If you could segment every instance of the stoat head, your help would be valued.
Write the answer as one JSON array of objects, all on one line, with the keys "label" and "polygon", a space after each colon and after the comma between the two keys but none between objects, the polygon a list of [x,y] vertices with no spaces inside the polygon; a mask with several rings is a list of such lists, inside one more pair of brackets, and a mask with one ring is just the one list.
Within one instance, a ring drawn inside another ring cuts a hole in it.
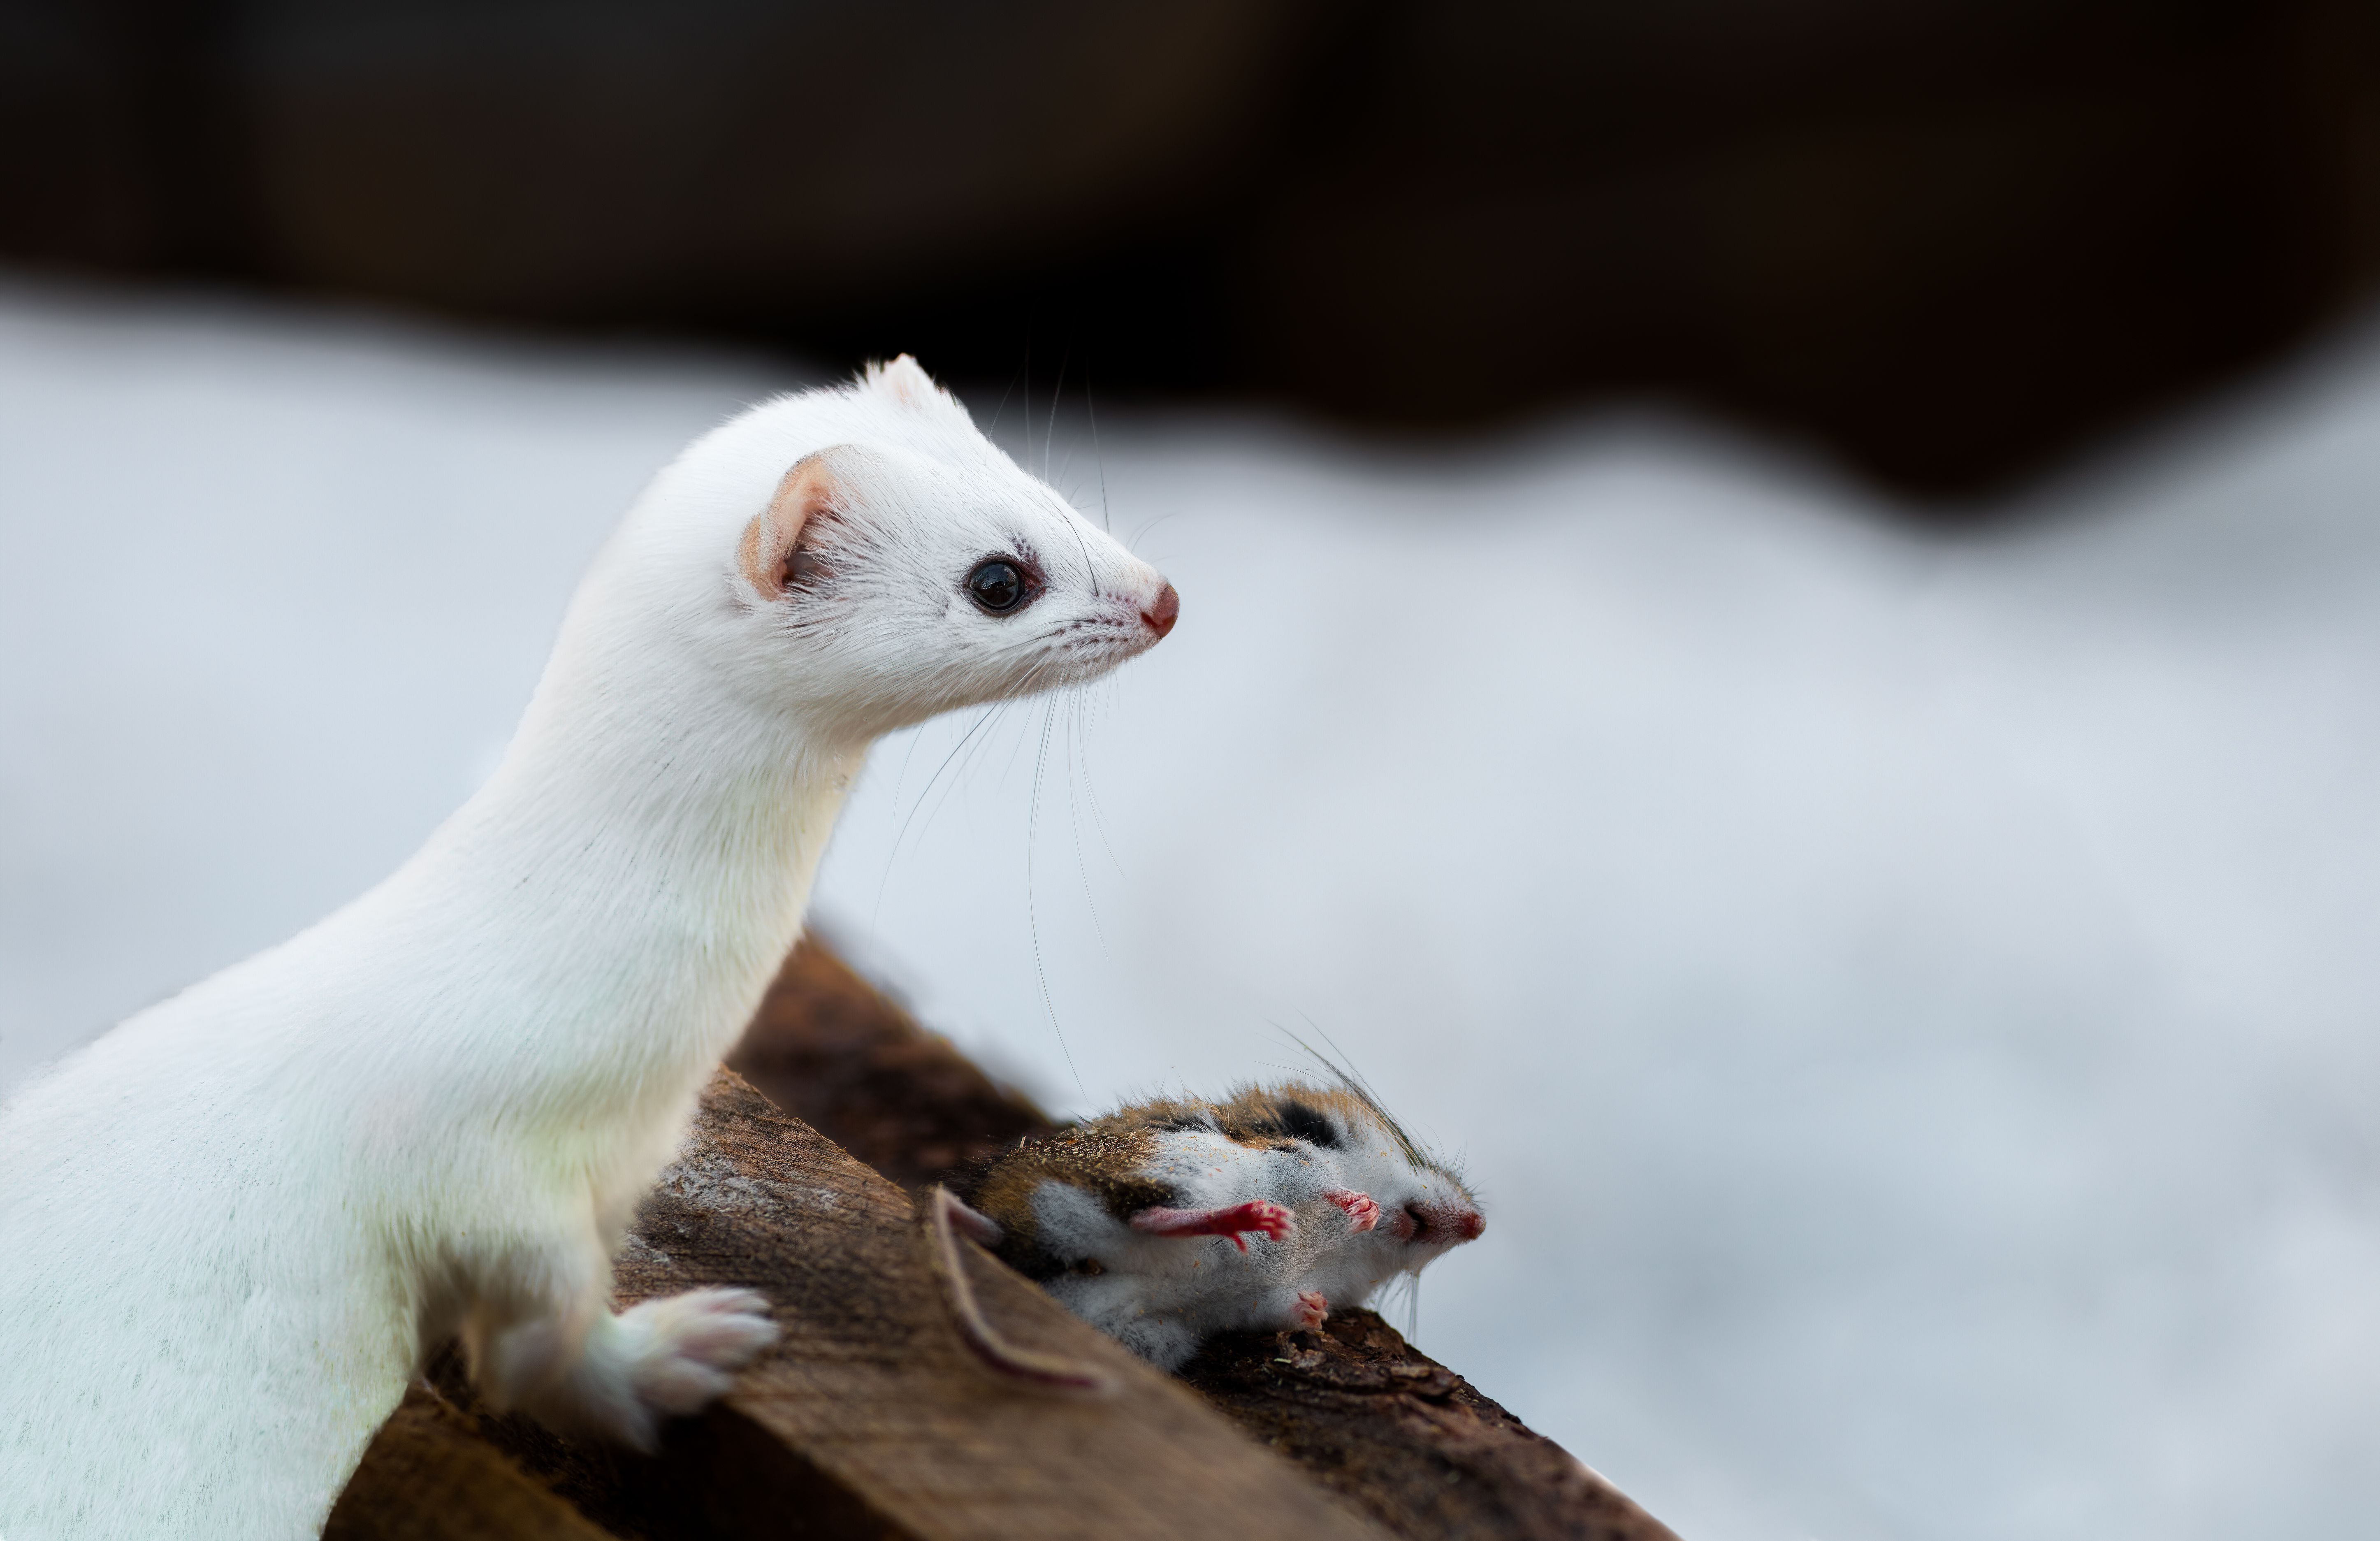
[{"label": "stoat head", "polygon": [[1172,586],[985,439],[962,406],[905,355],[842,386],[788,395],[753,408],[695,443],[660,477],[601,564],[637,584],[669,582],[672,638],[693,643],[710,671],[749,704],[861,741],[941,712],[1092,679],[1150,647],[1171,630],[1179,606]]}]

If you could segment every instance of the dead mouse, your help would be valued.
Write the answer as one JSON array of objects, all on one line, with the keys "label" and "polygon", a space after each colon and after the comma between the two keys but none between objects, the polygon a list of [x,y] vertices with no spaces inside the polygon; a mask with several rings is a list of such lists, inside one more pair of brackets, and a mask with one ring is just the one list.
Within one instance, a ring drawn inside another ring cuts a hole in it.
[{"label": "dead mouse", "polygon": [[[1164,1098],[1129,1106],[1046,1138],[1028,1140],[987,1164],[956,1198],[933,1197],[936,1231],[964,1231],[1044,1288],[1069,1309],[1163,1370],[1178,1367],[1214,1332],[1318,1327],[1333,1308],[1361,1304],[1397,1276],[1415,1273],[1451,1246],[1478,1238],[1485,1226],[1479,1203],[1447,1165],[1427,1155],[1353,1081],[1326,1088],[1298,1082],[1243,1089],[1220,1101]],[[953,1295],[963,1335],[996,1371],[1005,1346]],[[1047,1383],[1047,1367],[1036,1364],[1014,1373]]]}]

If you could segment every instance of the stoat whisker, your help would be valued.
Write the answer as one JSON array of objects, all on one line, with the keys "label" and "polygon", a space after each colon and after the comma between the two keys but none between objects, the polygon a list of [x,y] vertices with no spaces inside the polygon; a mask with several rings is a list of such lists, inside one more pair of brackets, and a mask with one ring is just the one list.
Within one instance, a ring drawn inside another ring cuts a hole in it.
[{"label": "stoat whisker", "polygon": [[892,848],[892,856],[897,857],[911,824],[940,780],[972,741],[1008,710],[1011,702],[1002,701],[988,706],[979,711],[974,722],[968,727],[929,779],[896,833]]},{"label": "stoat whisker", "polygon": [[984,733],[975,736],[972,744],[962,744],[955,751],[959,756],[955,773],[943,783],[931,808],[925,813],[926,828],[930,829],[939,817],[941,809],[999,741],[1002,728],[1014,713],[1018,703],[1013,700],[1001,702],[995,709]]},{"label": "stoat whisker", "polygon": [[1063,384],[1066,370],[1071,358],[1071,341],[1062,355],[1062,364],[1049,413],[1045,435],[1042,479],[1046,482],[1051,480],[1050,463],[1052,451],[1059,410],[1062,404]]},{"label": "stoat whisker", "polygon": [[1045,707],[1032,786],[1028,815],[1026,877],[1028,922],[1032,940],[1037,975],[1044,1005],[1070,1073],[1086,1101],[1089,1096],[1070,1052],[1055,1007],[1038,933],[1038,903],[1035,878],[1038,845],[1038,819],[1054,710],[1054,702]]},{"label": "stoat whisker", "polygon": [[1111,532],[1108,493],[1104,477],[1104,464],[1096,420],[1095,402],[1090,379],[1090,366],[1087,358],[1084,389],[1087,419],[1099,479],[1102,531]]},{"label": "stoat whisker", "polygon": [[1084,751],[1081,706],[1086,693],[1079,686],[1065,696],[1067,731],[1065,746],[1069,800],[1068,821],[1086,903],[1103,954],[1111,957],[1099,903],[1087,874],[1087,863],[1080,835],[1081,819],[1076,793],[1088,776],[1087,758]]}]

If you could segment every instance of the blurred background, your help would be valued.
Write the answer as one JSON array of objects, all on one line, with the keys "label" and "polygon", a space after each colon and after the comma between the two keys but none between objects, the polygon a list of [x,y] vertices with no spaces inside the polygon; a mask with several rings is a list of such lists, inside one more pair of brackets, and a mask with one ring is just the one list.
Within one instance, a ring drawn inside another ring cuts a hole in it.
[{"label": "blurred background", "polygon": [[1492,1225],[1425,1282],[1419,1340],[1696,1539],[2363,1536],[2380,1505],[2380,15],[2366,4],[1676,0],[1665,5],[512,3],[0,3],[0,1093],[113,1020],[298,928],[386,874],[493,766],[584,559],[654,467],[738,406],[904,349],[954,383],[992,435],[1169,572],[1185,610],[1167,644],[1095,690],[905,734],[879,748],[822,875],[821,928],[969,1050],[1063,1110],[1295,1066],[1288,1034],[1325,1033],[1486,1190]]},{"label": "blurred background", "polygon": [[11,0],[0,6],[0,250],[27,261],[127,274],[194,274],[571,329],[663,328],[789,345],[827,367],[906,348],[961,379],[1004,382],[1032,346],[1049,380],[1064,359],[1108,392],[1272,399],[1366,424],[1459,428],[1614,393],[1672,392],[1785,428],[1906,489],[1946,497],[2001,484],[2264,359],[2339,314],[2380,271],[2380,16],[2360,0],[1684,0],[1668,4],[1284,0],[814,3],[777,0]]}]

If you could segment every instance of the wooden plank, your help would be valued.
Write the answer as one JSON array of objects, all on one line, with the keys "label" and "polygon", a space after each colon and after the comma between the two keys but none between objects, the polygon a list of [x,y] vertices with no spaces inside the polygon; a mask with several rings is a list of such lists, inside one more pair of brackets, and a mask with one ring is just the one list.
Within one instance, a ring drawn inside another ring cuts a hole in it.
[{"label": "wooden plank", "polygon": [[[1250,1537],[1396,1535],[1410,1541],[1671,1541],[1668,1531],[1588,1470],[1365,1313],[1337,1317],[1323,1333],[1221,1339],[1188,1368],[1198,1395],[1150,1372],[988,1257],[965,1248],[966,1274],[994,1326],[1021,1345],[1098,1364],[1121,1380],[1123,1395],[1095,1402],[1026,1391],[986,1376],[958,1344],[904,1192],[724,1072],[709,1091],[692,1146],[646,1205],[617,1266],[622,1303],[714,1282],[758,1287],[776,1303],[786,1338],[721,1407],[670,1426],[659,1459],[562,1439],[529,1421],[485,1414],[449,1353],[382,1434],[334,1518],[336,1541],[715,1541],[794,1535],[818,1541],[1038,1541],[1045,1536],[1186,1536],[1223,1523]],[[917,1185],[1046,1122],[822,949],[802,944],[735,1058],[798,1102],[805,1117]]]},{"label": "wooden plank", "polygon": [[988,1376],[960,1342],[906,1195],[724,1071],[707,1091],[695,1142],[646,1204],[618,1268],[623,1301],[712,1283],[752,1286],[781,1304],[784,1339],[734,1392],[729,1405],[922,1541],[1087,1541],[1227,1535],[1238,1541],[1378,1541],[1378,1533],[1277,1458],[1253,1445],[1196,1397],[1063,1311],[1036,1288],[970,1247],[967,1268],[985,1315],[1003,1335],[1029,1349],[1101,1365],[1115,1378],[1116,1393],[1100,1400],[1023,1390]]},{"label": "wooden plank", "polygon": [[[722,1069],[708,1090],[689,1148],[650,1195],[616,1263],[620,1304],[717,1283],[758,1289],[776,1304],[783,1337],[712,1414],[672,1426],[659,1461],[587,1449],[515,1417],[482,1420],[488,1435],[618,1535],[657,1541],[783,1536],[796,1514],[804,1535],[937,1541],[1147,1541],[1226,1534],[1235,1541],[1385,1541],[1384,1534],[1284,1461],[1256,1445],[1181,1384],[1153,1371],[971,1244],[963,1262],[984,1315],[1001,1334],[1026,1349],[1099,1365],[1116,1384],[1113,1396],[1088,1398],[1021,1389],[987,1374],[960,1341],[908,1195]],[[469,1395],[449,1362],[440,1386],[459,1400]]]},{"label": "wooden plank", "polygon": [[[1340,1316],[1324,1332],[1220,1339],[1184,1369],[1185,1379],[1248,1434],[1296,1463],[1407,1541],[1459,1541],[1471,1536],[1606,1541],[1662,1541],[1672,1534],[1608,1482],[1366,1312]],[[806,940],[791,957],[731,1062],[773,1099],[874,1167],[914,1187],[1050,1125],[1028,1100],[994,1082],[825,949]]]},{"label": "wooden plank", "polygon": [[337,1503],[323,1531],[323,1541],[616,1541],[612,1534],[588,1522],[575,1508],[480,1437],[477,1422],[424,1387],[416,1387],[376,1438],[370,1454]]},{"label": "wooden plank", "polygon": [[1455,1373],[1412,1347],[1373,1312],[1338,1313],[1318,1331],[1234,1335],[1212,1341],[1183,1371],[1184,1377],[1242,1426],[1406,1541],[1678,1541],[1672,1532],[1552,1441],[1535,1433]]}]

